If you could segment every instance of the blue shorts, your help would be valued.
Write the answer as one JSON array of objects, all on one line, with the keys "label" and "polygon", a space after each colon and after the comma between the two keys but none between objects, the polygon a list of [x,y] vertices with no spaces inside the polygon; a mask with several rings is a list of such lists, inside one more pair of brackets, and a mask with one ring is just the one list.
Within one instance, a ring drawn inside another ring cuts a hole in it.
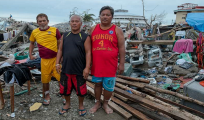
[{"label": "blue shorts", "polygon": [[98,77],[92,76],[92,82],[97,83],[101,83],[102,81],[104,89],[108,91],[113,92],[114,90],[115,85],[116,77]]}]

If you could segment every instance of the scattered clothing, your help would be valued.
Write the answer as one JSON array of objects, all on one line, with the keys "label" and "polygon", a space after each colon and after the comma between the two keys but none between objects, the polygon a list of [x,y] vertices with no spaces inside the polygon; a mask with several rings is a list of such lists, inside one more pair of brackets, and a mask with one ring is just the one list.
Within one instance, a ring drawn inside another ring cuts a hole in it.
[{"label": "scattered clothing", "polygon": [[1,43],[4,39],[4,38],[3,34],[0,34],[0,41]]},{"label": "scattered clothing", "polygon": [[12,39],[12,33],[10,32],[8,32],[8,39]]},{"label": "scattered clothing", "polygon": [[183,64],[179,65],[181,68],[188,69],[192,67],[193,65],[191,63],[185,62]]},{"label": "scattered clothing", "polygon": [[204,81],[202,81],[198,83],[200,84],[200,85],[204,87]]},{"label": "scattered clothing", "polygon": [[175,52],[182,53],[185,52],[183,53],[193,52],[193,41],[190,39],[180,39],[182,40],[178,40],[175,44],[173,50]]},{"label": "scattered clothing", "polygon": [[15,81],[21,86],[27,81],[32,79],[32,77],[30,71],[28,67],[20,64],[19,65],[15,65],[14,63],[14,65],[1,68],[0,69],[0,75],[4,74],[3,75],[4,77],[4,81],[7,83],[14,83]]},{"label": "scattered clothing", "polygon": [[204,75],[197,75],[199,76],[195,76],[195,81],[203,81],[204,79]]},{"label": "scattered clothing", "polygon": [[204,41],[204,37],[203,39],[202,33],[199,33],[199,35],[196,42],[196,48],[197,46],[196,50],[197,58],[198,67],[200,68],[204,68],[203,63],[203,53],[204,45],[203,47]]},{"label": "scattered clothing", "polygon": [[7,33],[3,33],[4,39],[4,40],[8,40],[9,38],[9,34]]},{"label": "scattered clothing", "polygon": [[177,65],[181,65],[185,63],[187,61],[184,59],[178,59],[176,62]]}]

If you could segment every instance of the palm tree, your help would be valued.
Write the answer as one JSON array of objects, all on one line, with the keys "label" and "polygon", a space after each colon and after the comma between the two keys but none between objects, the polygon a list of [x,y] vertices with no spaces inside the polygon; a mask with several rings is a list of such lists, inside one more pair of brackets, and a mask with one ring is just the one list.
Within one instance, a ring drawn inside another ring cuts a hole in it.
[{"label": "palm tree", "polygon": [[93,22],[94,20],[93,16],[96,16],[94,14],[90,14],[86,13],[81,17],[83,18],[83,22]]}]

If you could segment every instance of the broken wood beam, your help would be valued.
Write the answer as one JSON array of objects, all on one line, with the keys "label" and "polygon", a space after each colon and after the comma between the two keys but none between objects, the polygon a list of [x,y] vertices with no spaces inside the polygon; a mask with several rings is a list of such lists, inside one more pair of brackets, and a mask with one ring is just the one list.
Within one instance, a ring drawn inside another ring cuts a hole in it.
[{"label": "broken wood beam", "polygon": [[[135,45],[141,44],[152,45],[174,45],[172,44],[176,41],[172,40],[151,40],[143,41],[133,40],[135,41],[128,42],[128,44]],[[196,40],[193,40],[194,45],[196,42]]]},{"label": "broken wood beam", "polygon": [[11,113],[15,112],[14,111],[14,85],[10,86],[10,99],[11,109]]},{"label": "broken wood beam", "polygon": [[153,102],[159,103],[160,104],[166,107],[171,108],[171,109],[182,113],[186,115],[187,116],[189,116],[189,118],[193,117],[199,119],[201,119],[199,117],[192,114],[184,110],[182,111],[181,112],[179,108],[171,105],[163,101],[161,101],[161,100],[156,98],[144,93],[138,91],[123,85],[119,83],[116,83],[116,86],[126,90],[129,90],[134,94],[147,99],[152,101]]},{"label": "broken wood beam", "polygon": [[[133,115],[142,120],[150,120],[147,116],[140,112],[131,107],[125,103],[116,98],[112,96],[111,99],[111,100],[120,105],[133,114]],[[87,81],[87,85],[91,88],[94,89],[94,85],[91,83]],[[123,96],[120,95],[122,98]],[[115,95],[116,93],[113,94]],[[117,94],[118,95],[120,94]]]},{"label": "broken wood beam", "polygon": [[148,84],[141,83],[137,82],[133,82],[125,80],[118,78],[116,78],[116,81],[122,83],[133,86],[140,88],[148,88],[157,92],[168,94],[172,95],[187,101],[190,102],[192,102],[196,104],[200,105],[204,107],[204,102],[202,102],[198,100],[188,97],[176,92],[171,92],[173,91],[166,90],[159,88],[157,88]]},{"label": "broken wood beam", "polygon": [[[118,105],[111,101],[109,101],[108,104],[112,109],[120,114],[126,119],[128,120],[128,119],[132,118],[132,114],[131,114],[122,108],[118,106]],[[92,96],[96,96],[94,94],[94,91],[91,87],[87,86],[87,90]],[[104,96],[101,96],[101,100],[102,102],[104,98],[102,97]]]},{"label": "broken wood beam", "polygon": [[115,88],[115,92],[124,96],[128,98],[133,99],[136,101],[134,102],[139,102],[145,105],[150,106],[150,107],[162,112],[167,115],[175,119],[184,120],[189,120],[190,118],[186,116],[182,113],[178,111],[174,110],[170,108],[159,104],[155,102],[153,102],[147,99],[145,99],[139,96],[132,94],[128,93],[128,92],[116,87]]},{"label": "broken wood beam", "polygon": [[118,75],[116,76],[123,79],[130,80],[140,82],[146,83],[150,83],[150,81],[146,79],[138,78],[134,78],[120,75]]},{"label": "broken wood beam", "polygon": [[175,31],[184,29],[188,29],[189,28],[190,29],[192,27],[188,26],[186,27],[182,27],[172,28],[172,29],[162,33],[154,35],[148,36],[146,37],[150,38],[163,35],[164,34],[171,32],[175,30]]},{"label": "broken wood beam", "polygon": [[116,78],[116,82],[118,82],[129,85],[140,88],[144,88],[146,84],[144,83],[135,82],[124,80],[120,78]]},{"label": "broken wood beam", "polygon": [[156,112],[147,108],[142,106],[138,104],[131,104],[131,106],[139,111],[140,111],[144,114],[155,120],[173,120],[171,117],[170,119],[168,115],[168,117],[164,116],[159,115],[161,114],[158,115],[158,112]]},{"label": "broken wood beam", "polygon": [[114,93],[114,96],[126,102],[128,101],[128,98],[122,96],[116,93]]},{"label": "broken wood beam", "polygon": [[3,109],[4,107],[4,103],[5,105],[4,100],[2,90],[1,83],[0,86],[0,109]]},{"label": "broken wood beam", "polygon": [[177,106],[183,109],[195,114],[199,116],[204,118],[204,113],[196,110],[192,108],[185,106],[181,104],[179,104],[170,100],[164,98],[154,95],[153,94],[154,97],[163,101],[167,103],[169,103],[173,105]]},{"label": "broken wood beam", "polygon": [[144,114],[137,110],[133,108],[127,104],[114,97],[111,97],[111,100],[120,105],[130,112],[136,117],[142,120],[149,120],[151,119]]},{"label": "broken wood beam", "polygon": [[176,92],[174,92],[167,90],[162,89],[154,87],[150,85],[145,85],[145,87],[156,91],[162,93],[169,94],[177,97],[187,101],[192,102],[204,107],[204,102],[202,102],[198,100],[188,97]]}]

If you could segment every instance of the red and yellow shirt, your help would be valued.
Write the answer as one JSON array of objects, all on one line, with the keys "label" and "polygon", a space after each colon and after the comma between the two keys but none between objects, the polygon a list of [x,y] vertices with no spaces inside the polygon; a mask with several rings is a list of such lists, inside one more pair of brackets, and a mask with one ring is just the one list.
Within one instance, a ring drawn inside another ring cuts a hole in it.
[{"label": "red and yellow shirt", "polygon": [[30,37],[30,41],[34,42],[36,41],[38,45],[39,53],[40,57],[46,59],[52,58],[56,57],[58,48],[57,47],[57,39],[58,41],[61,37],[61,34],[60,34],[58,29],[54,27],[50,27],[46,30],[40,30],[40,28],[38,28],[34,30],[33,31]]}]

